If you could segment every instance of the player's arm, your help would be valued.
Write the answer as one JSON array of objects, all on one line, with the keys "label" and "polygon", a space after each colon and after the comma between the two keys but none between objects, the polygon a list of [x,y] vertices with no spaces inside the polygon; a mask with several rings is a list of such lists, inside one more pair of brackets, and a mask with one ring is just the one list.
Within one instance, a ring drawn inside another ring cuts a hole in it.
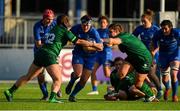
[{"label": "player's arm", "polygon": [[103,49],[103,44],[101,43],[93,43],[92,46],[87,46],[83,47],[84,50],[91,51],[102,51]]},{"label": "player's arm", "polygon": [[35,39],[35,44],[37,48],[43,47],[41,46],[43,45],[41,41],[41,40],[36,41]]},{"label": "player's arm", "polygon": [[66,35],[67,33],[67,36],[72,43],[80,45],[86,47],[92,47],[93,45],[93,43],[83,39],[81,39],[75,36],[71,31],[67,31]]},{"label": "player's arm", "polygon": [[39,32],[39,27],[38,27],[35,25],[33,29],[34,38],[35,42],[35,46],[38,48],[39,48],[43,45],[41,39],[40,32],[39,34],[40,30]]},{"label": "player's arm", "polygon": [[106,40],[106,42],[107,46],[118,45],[122,43],[122,40],[121,39],[117,37],[118,38],[110,38]]},{"label": "player's arm", "polygon": [[152,56],[153,56],[153,58],[157,51],[158,52],[159,51],[159,47],[158,42],[159,38],[158,33],[157,31],[154,35],[150,45],[150,48]]}]

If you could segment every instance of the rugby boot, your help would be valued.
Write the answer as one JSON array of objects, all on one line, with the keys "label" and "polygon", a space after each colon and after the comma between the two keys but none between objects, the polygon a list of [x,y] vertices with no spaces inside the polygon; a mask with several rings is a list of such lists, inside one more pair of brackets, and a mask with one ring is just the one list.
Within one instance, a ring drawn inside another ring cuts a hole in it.
[{"label": "rugby boot", "polygon": [[172,101],[174,102],[178,102],[178,96],[176,95],[172,97]]},{"label": "rugby boot", "polygon": [[71,102],[76,102],[76,98],[73,96],[69,96],[69,99],[67,99]]},{"label": "rugby boot", "polygon": [[159,90],[156,97],[157,99],[161,99],[161,98],[163,95],[163,90]]},{"label": "rugby boot", "polygon": [[170,89],[166,89],[164,92],[164,100],[167,101],[168,100],[169,92],[170,94]]},{"label": "rugby boot", "polygon": [[62,93],[60,89],[57,93],[57,95],[60,99],[62,97]]},{"label": "rugby boot", "polygon": [[39,100],[44,101],[48,101],[48,96],[44,96]]},{"label": "rugby boot", "polygon": [[153,96],[146,98],[145,98],[144,102],[159,102],[159,101],[154,94]]},{"label": "rugby boot", "polygon": [[5,90],[4,92],[4,96],[5,95],[8,102],[11,102],[13,98],[13,94],[11,94],[9,90]]},{"label": "rugby boot", "polygon": [[57,98],[51,98],[53,99],[49,99],[49,103],[64,103],[62,101],[55,99]]}]

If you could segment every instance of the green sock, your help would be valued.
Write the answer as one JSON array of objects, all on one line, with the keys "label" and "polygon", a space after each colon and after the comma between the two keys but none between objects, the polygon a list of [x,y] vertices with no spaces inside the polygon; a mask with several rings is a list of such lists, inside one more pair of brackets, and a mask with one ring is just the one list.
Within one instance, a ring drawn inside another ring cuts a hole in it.
[{"label": "green sock", "polygon": [[144,94],[145,92],[145,97],[148,97],[146,98],[153,96],[153,93],[150,87],[145,83],[144,83],[140,89],[140,92],[141,90]]},{"label": "green sock", "polygon": [[11,94],[15,92],[18,88],[15,84],[9,89],[9,91]]},{"label": "green sock", "polygon": [[55,98],[57,94],[58,93],[52,92],[51,92],[49,100],[51,100]]}]

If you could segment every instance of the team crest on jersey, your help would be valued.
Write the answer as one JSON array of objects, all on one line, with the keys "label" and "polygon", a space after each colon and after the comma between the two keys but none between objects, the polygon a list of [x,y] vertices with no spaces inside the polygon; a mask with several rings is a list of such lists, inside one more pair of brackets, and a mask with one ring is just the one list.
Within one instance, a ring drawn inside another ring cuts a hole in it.
[{"label": "team crest on jersey", "polygon": [[148,66],[149,65],[145,64],[144,63],[143,68],[148,68]]}]

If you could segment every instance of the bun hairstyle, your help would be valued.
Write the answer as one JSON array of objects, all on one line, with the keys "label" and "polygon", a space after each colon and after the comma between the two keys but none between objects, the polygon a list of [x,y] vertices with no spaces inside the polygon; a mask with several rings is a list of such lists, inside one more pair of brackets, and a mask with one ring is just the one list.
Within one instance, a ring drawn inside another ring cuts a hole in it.
[{"label": "bun hairstyle", "polygon": [[147,9],[143,15],[141,17],[143,18],[144,17],[148,19],[149,21],[153,21],[154,15],[155,15],[153,11],[149,9]]},{"label": "bun hairstyle", "polygon": [[69,17],[67,15],[63,14],[61,16],[60,14],[57,18],[57,24],[60,25],[61,25],[68,29],[72,26],[70,24]]}]

